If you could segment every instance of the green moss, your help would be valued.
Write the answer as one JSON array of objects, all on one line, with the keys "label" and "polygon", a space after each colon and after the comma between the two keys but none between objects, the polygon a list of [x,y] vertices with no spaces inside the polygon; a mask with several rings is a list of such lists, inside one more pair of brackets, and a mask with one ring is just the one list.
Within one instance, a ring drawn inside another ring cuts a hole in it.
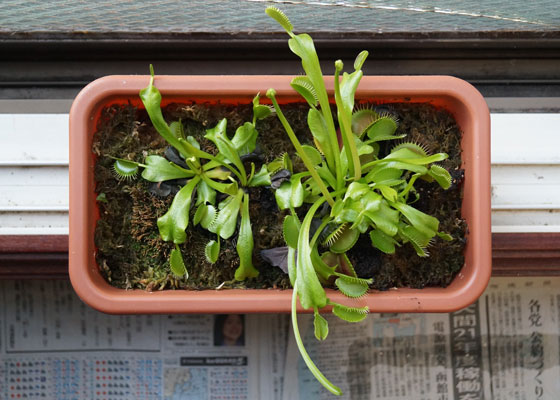
[{"label": "green moss", "polygon": [[[107,202],[99,202],[100,218],[96,228],[97,261],[103,274],[112,285],[121,288],[139,288],[149,290],[172,289],[197,289],[214,288],[221,285],[225,288],[289,288],[289,279],[280,269],[270,266],[259,257],[260,250],[284,245],[282,237],[282,222],[284,214],[278,210],[272,192],[264,188],[250,188],[250,210],[255,246],[253,259],[255,266],[260,272],[259,277],[242,282],[234,281],[234,273],[239,263],[234,240],[222,241],[221,254],[216,264],[210,265],[204,257],[204,246],[215,236],[202,229],[189,226],[187,243],[180,246],[189,274],[188,279],[174,277],[169,270],[168,257],[173,245],[160,239],[156,219],[166,212],[174,196],[158,198],[148,190],[148,184],[145,180],[118,181],[112,172],[113,156],[141,162],[149,154],[163,154],[167,144],[154,129],[145,111],[129,106],[112,106],[103,110],[92,148],[98,157],[95,167],[96,191],[105,194]],[[442,229],[457,239],[450,243],[437,240],[429,249],[431,257],[419,258],[411,246],[405,245],[393,256],[378,254],[365,236],[348,255],[360,275],[374,278],[373,287],[380,289],[403,286],[419,287],[447,285],[463,265],[462,252],[466,227],[460,216],[461,192],[460,185],[445,192],[435,185],[420,182],[415,185],[422,194],[417,208],[438,218]],[[408,133],[406,140],[414,140],[429,147],[432,152],[446,152],[451,156],[443,165],[453,171],[460,166],[460,132],[451,116],[446,112],[427,105],[409,104],[384,105],[399,118],[399,131]],[[216,151],[204,137],[205,131],[224,117],[228,119],[228,133],[232,136],[236,128],[252,117],[251,105],[170,104],[163,112],[168,121],[182,120],[186,134],[195,137],[205,151]],[[277,118],[272,117],[257,123],[260,147],[267,162],[271,161],[286,151],[291,154],[296,170],[303,169],[301,161],[295,156],[290,142]],[[283,106],[284,112],[302,143],[308,143],[312,140],[306,124],[308,108],[300,103]]]}]

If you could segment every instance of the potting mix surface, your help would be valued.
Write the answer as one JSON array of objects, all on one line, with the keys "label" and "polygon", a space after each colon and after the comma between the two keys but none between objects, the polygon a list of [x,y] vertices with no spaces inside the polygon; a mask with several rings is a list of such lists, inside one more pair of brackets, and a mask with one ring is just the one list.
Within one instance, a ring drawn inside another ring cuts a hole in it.
[{"label": "potting mix surface", "polygon": [[[182,182],[152,183],[138,177],[134,179],[118,179],[113,170],[114,157],[142,163],[147,155],[164,155],[168,145],[153,127],[145,110],[125,105],[113,105],[103,109],[91,148],[97,157],[95,168],[96,189],[100,214],[95,233],[96,259],[104,277],[115,287],[153,290],[182,288],[187,289],[234,288],[290,288],[288,276],[281,269],[266,262],[261,255],[262,250],[285,246],[282,234],[282,223],[286,213],[278,209],[272,188],[248,188],[250,196],[250,216],[254,240],[253,263],[260,272],[258,277],[240,282],[234,280],[234,273],[239,264],[234,236],[229,241],[222,240],[220,256],[215,264],[207,263],[204,252],[206,244],[217,236],[192,223],[193,207],[187,233],[187,242],[179,245],[189,274],[188,279],[174,277],[169,268],[169,254],[174,246],[172,242],[164,242],[159,235],[156,219],[166,213]],[[404,244],[392,255],[385,254],[373,247],[368,235],[363,235],[347,254],[359,277],[373,278],[372,288],[384,290],[394,287],[422,288],[428,286],[448,286],[464,264],[463,251],[467,226],[461,215],[462,190],[461,149],[461,132],[453,117],[446,111],[427,104],[398,103],[378,106],[376,111],[390,113],[397,117],[399,124],[397,133],[407,133],[403,141],[414,142],[434,153],[445,152],[450,157],[439,164],[449,171],[453,179],[452,186],[446,191],[435,183],[418,180],[414,186],[420,196],[414,207],[440,220],[440,231],[449,233],[454,241],[448,242],[436,237],[427,249],[429,257],[419,257],[411,244]],[[170,104],[162,110],[167,121],[182,121],[186,135],[193,136],[205,151],[216,153],[215,146],[202,136],[222,118],[227,118],[230,138],[240,125],[252,119],[252,104],[238,105],[204,104]],[[258,170],[261,163],[268,163],[286,152],[290,154],[296,170],[304,171],[304,167],[278,119],[273,116],[257,122],[257,152],[253,158]],[[310,143],[312,138],[307,126],[308,105],[297,103],[282,106],[286,117],[302,143]],[[385,156],[398,141],[381,142],[380,157]],[[371,106],[361,103],[359,107]]]}]

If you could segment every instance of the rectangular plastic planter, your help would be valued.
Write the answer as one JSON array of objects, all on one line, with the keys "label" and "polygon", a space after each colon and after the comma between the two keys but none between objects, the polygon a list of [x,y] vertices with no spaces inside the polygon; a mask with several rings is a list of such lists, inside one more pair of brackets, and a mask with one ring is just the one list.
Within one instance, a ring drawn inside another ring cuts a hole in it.
[{"label": "rectangular plastic planter", "polygon": [[[94,231],[98,214],[93,173],[95,159],[90,147],[102,107],[117,103],[142,106],[137,93],[148,84],[149,76],[110,76],[96,80],[81,91],[73,103],[70,115],[70,211],[69,272],[73,287],[82,300],[94,308],[107,313],[265,313],[290,311],[291,290],[206,290],[200,291],[172,290],[153,292],[120,289],[110,286],[101,275],[95,257]],[[464,307],[475,301],[484,291],[491,274],[490,175],[490,120],[487,105],[478,91],[465,81],[448,76],[397,76],[385,77],[363,77],[356,97],[382,103],[395,102],[427,102],[450,111],[463,131],[462,156],[465,173],[462,214],[469,225],[464,267],[448,287],[418,289],[400,288],[382,292],[372,291],[360,300],[349,300],[339,293],[329,290],[328,296],[337,301],[358,306],[368,305],[373,312],[450,312]],[[291,76],[157,76],[155,82],[163,97],[164,105],[171,102],[212,101],[248,104],[257,92],[264,93],[273,86],[277,91],[277,97],[281,102],[302,101],[290,87]],[[332,91],[332,78],[327,78],[327,87]]]}]

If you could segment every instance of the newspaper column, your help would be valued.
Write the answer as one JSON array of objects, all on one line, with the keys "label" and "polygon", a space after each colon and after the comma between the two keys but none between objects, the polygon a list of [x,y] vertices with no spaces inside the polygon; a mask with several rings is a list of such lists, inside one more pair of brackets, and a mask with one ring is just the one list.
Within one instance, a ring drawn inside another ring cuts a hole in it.
[{"label": "newspaper column", "polygon": [[437,321],[433,323],[434,337],[434,352],[437,367],[442,367],[443,371],[437,373],[436,378],[436,384],[437,400],[449,400],[449,390],[447,378],[447,374],[445,372],[448,366],[447,359],[446,332],[444,321]]},{"label": "newspaper column", "polygon": [[476,303],[464,309],[450,314],[450,324],[452,328],[451,343],[451,348],[453,367],[454,393],[454,398],[458,400],[478,400],[483,399],[482,368],[482,351],[480,329],[480,321],[477,302]]},{"label": "newspaper column", "polygon": [[543,334],[539,331],[537,329],[542,327],[542,323],[541,306],[539,301],[535,299],[530,299],[529,306],[530,313],[528,318],[530,323],[530,327],[532,331],[530,337],[530,360],[529,364],[531,368],[536,370],[536,374],[534,378],[535,388],[534,392],[536,400],[542,399],[544,392],[543,380],[542,376],[544,369],[544,357]]}]

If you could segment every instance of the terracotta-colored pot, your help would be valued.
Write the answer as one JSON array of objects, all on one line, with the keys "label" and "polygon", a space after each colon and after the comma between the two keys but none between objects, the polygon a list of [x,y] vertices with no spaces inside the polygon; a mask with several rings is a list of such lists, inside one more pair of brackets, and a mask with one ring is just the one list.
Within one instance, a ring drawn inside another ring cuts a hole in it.
[{"label": "terracotta-colored pot", "polygon": [[[171,290],[154,292],[118,289],[109,285],[101,275],[95,257],[94,231],[98,214],[94,189],[94,157],[91,150],[92,139],[101,110],[105,106],[116,103],[131,103],[142,107],[137,93],[148,84],[149,76],[111,76],[96,80],[81,91],[74,102],[70,114],[70,213],[69,274],[75,290],[82,300],[94,308],[109,313],[265,313],[290,311],[291,290],[207,290],[199,291]],[[327,295],[335,301],[358,306],[368,305],[373,312],[448,312],[462,308],[474,302],[486,288],[491,272],[490,180],[490,121],[488,108],[480,93],[469,84],[456,78],[443,76],[396,76],[384,77],[363,77],[356,98],[384,103],[393,102],[427,102],[450,111],[463,131],[462,156],[465,173],[462,213],[468,224],[468,237],[465,253],[465,265],[449,287],[417,289],[401,288],[382,292],[372,291],[360,300],[350,300],[330,289]],[[217,101],[224,103],[249,103],[256,93],[265,93],[268,88],[275,87],[278,99],[283,102],[302,101],[289,85],[291,77],[285,76],[157,76],[154,83],[162,93],[164,102]],[[332,93],[333,77],[327,79],[327,87]]]}]

